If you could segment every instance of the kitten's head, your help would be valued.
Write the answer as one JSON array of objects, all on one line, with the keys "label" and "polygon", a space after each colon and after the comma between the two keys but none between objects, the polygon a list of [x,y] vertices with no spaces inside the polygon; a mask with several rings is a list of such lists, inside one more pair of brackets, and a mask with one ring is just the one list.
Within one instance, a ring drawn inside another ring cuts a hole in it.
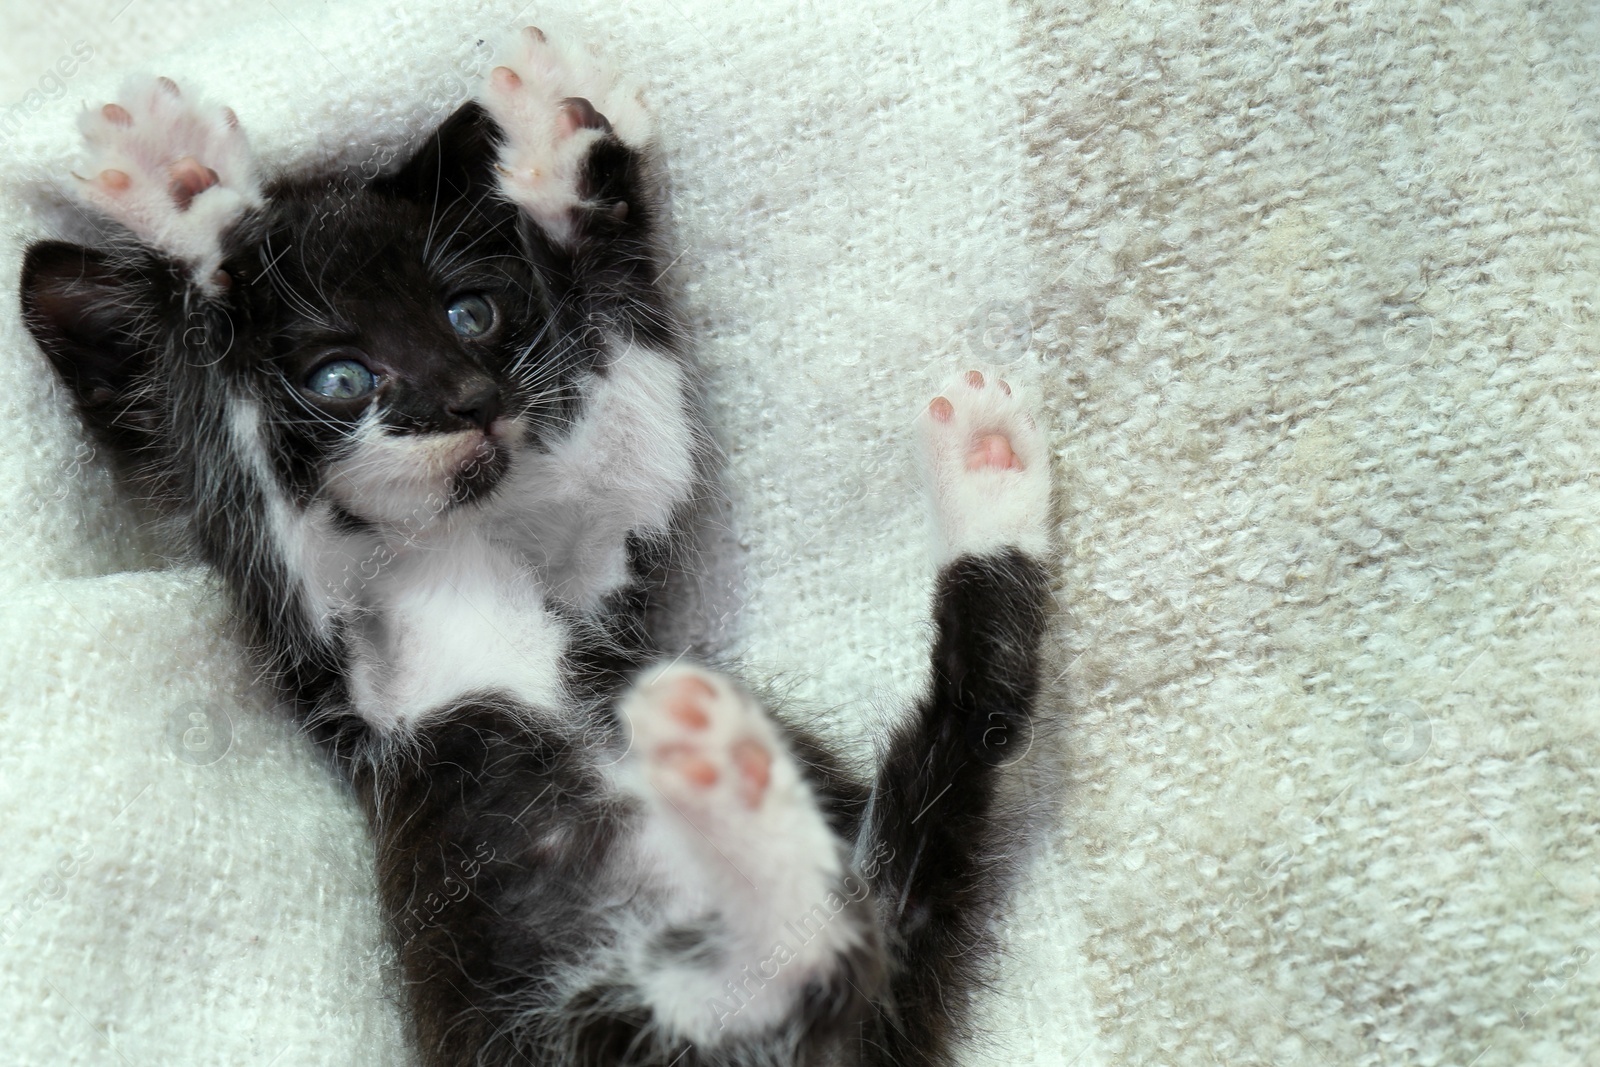
[{"label": "kitten's head", "polygon": [[519,450],[532,448],[564,418],[579,364],[569,328],[560,326],[560,281],[543,240],[494,189],[494,127],[477,107],[462,108],[399,172],[371,183],[285,180],[268,189],[268,207],[242,220],[225,239],[221,296],[205,296],[189,282],[182,266],[135,242],[92,248],[48,240],[28,249],[21,294],[26,324],[72,392],[91,429],[161,498],[188,509],[224,508],[253,480],[296,507],[326,498],[345,516],[372,523],[408,523],[490,498]]}]

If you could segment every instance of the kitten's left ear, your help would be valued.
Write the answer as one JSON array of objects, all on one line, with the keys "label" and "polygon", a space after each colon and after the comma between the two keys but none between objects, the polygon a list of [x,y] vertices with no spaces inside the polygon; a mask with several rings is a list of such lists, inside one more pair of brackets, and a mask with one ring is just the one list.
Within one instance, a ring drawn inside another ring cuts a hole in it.
[{"label": "kitten's left ear", "polygon": [[475,201],[496,187],[494,168],[502,132],[479,104],[468,102],[441,124],[411,159],[395,174],[377,179],[371,187],[375,190],[427,203],[444,204],[458,197]]},{"label": "kitten's left ear", "polygon": [[[152,330],[163,311],[158,289],[159,265],[54,240],[35,243],[27,250],[22,271],[21,300],[24,323],[75,397],[79,408],[93,429],[127,445],[126,434],[147,429],[149,412],[143,411],[140,384],[149,369]],[[172,278],[176,269],[168,264],[165,273]]]}]

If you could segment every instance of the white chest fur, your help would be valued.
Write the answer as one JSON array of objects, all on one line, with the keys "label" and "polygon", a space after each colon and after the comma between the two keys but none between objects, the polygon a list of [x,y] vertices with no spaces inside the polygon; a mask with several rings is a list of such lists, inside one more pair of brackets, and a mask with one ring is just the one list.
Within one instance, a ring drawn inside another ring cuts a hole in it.
[{"label": "white chest fur", "polygon": [[696,438],[682,366],[670,357],[636,345],[622,345],[605,372],[585,383],[583,412],[569,434],[552,443],[548,452],[520,456],[494,504],[498,535],[536,566],[551,595],[585,610],[597,607],[603,597],[627,582],[626,539],[629,534],[664,534],[676,510],[693,491]]},{"label": "white chest fur", "polygon": [[501,692],[536,708],[559,708],[564,694],[559,665],[568,637],[565,625],[545,608],[543,591],[525,566],[504,549],[491,544],[478,529],[454,530],[397,551],[365,591],[351,629],[351,692],[359,714],[381,728],[407,723],[473,693]]}]

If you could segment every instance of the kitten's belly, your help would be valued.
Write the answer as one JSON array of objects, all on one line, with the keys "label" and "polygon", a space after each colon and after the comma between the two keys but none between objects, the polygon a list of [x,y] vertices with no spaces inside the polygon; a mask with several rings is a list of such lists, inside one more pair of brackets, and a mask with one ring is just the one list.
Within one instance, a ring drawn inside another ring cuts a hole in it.
[{"label": "kitten's belly", "polygon": [[538,709],[559,707],[564,694],[559,666],[569,636],[565,625],[545,609],[539,587],[502,561],[486,558],[466,566],[442,553],[435,564],[424,562],[408,570],[405,582],[391,589],[355,646],[351,693],[361,716],[378,727],[406,725],[454,704],[467,695],[499,690]]}]

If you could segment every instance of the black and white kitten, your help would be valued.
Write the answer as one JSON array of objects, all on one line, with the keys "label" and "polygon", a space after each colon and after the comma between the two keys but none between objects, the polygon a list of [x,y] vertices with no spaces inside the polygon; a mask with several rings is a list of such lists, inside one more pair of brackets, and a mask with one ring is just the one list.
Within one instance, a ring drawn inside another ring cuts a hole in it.
[{"label": "black and white kitten", "polygon": [[82,121],[95,158],[80,195],[118,234],[95,247],[45,240],[28,249],[20,294],[27,324],[94,432],[120,460],[131,483],[175,514],[234,599],[270,676],[354,783],[372,822],[385,912],[399,951],[420,1059],[427,1064],[944,1064],[962,1027],[1014,831],[999,800],[1006,755],[1031,729],[1047,610],[1049,467],[1044,437],[1006,382],[969,371],[930,404],[921,421],[941,542],[932,669],[926,695],[895,727],[876,766],[861,777],[728,676],[661,656],[645,625],[660,574],[702,489],[706,445],[681,325],[663,290],[648,112],[592,55],[558,47],[528,28],[482,87],[399,171],[370,181],[261,175],[233,111],[202,105],[164,79],[139,83]]}]

